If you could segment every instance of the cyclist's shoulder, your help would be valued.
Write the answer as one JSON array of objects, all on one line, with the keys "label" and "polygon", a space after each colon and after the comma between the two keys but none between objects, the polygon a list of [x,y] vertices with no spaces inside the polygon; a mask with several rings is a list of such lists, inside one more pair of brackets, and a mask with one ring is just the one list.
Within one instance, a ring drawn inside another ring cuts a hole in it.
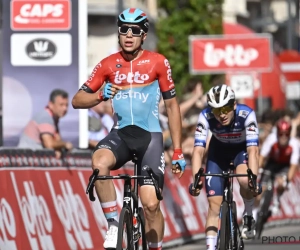
[{"label": "cyclist's shoulder", "polygon": [[165,56],[162,54],[157,52],[146,50],[144,50],[143,55],[148,58],[156,61],[157,62],[161,61],[165,62],[163,61],[167,60]]},{"label": "cyclist's shoulder", "polygon": [[239,117],[241,117],[245,119],[249,116],[249,114],[253,112],[255,113],[253,109],[248,106],[244,104],[237,104],[236,111],[236,115]]},{"label": "cyclist's shoulder", "polygon": [[300,144],[298,139],[294,137],[291,137],[289,141],[289,145],[293,147],[293,146],[296,147],[300,147]]},{"label": "cyclist's shoulder", "polygon": [[114,63],[115,65],[121,58],[122,60],[122,56],[120,52],[119,51],[117,52],[112,54],[102,59],[98,64],[100,66],[104,66],[110,63]]},{"label": "cyclist's shoulder", "polygon": [[202,114],[207,120],[211,120],[211,119],[215,118],[210,107],[207,107],[203,109],[200,113],[200,115]]}]

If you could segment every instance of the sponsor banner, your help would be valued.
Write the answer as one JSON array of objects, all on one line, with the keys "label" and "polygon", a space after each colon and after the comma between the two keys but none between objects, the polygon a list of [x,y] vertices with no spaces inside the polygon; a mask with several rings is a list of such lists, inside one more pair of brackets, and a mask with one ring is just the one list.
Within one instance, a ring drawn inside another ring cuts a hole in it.
[{"label": "sponsor banner", "polygon": [[10,8],[11,14],[10,22],[12,30],[17,31],[47,30],[70,30],[71,26],[71,1],[69,0],[12,0]]},{"label": "sponsor banner", "polygon": [[257,34],[254,36],[241,36],[237,35],[215,36],[189,36],[190,62],[190,74],[220,73],[236,71],[252,71],[269,72],[272,68],[272,36],[265,34]]},{"label": "sponsor banner", "polygon": [[11,37],[11,64],[14,66],[69,66],[72,62],[72,39],[71,35],[67,33],[63,34],[51,33],[34,33],[30,34],[13,34]]},{"label": "sponsor banner", "polygon": [[237,99],[248,98],[252,98],[254,92],[253,79],[252,75],[248,74],[247,75],[241,74],[243,75],[232,75],[230,78],[230,85],[235,94],[235,96]]},{"label": "sponsor banner", "polygon": [[[48,103],[50,94],[55,89],[62,89],[69,93],[69,106],[67,114],[59,122],[59,128],[62,139],[73,143],[74,147],[78,147],[79,141],[79,114],[78,110],[74,110],[71,105],[71,99],[78,90],[79,82],[79,73],[82,67],[79,64],[79,30],[79,0],[2,0],[2,20],[3,24],[2,29],[2,35],[8,39],[3,40],[2,53],[2,79],[3,103],[6,103],[3,107],[3,146],[17,146],[21,134],[28,123],[37,113],[41,112]],[[86,36],[82,35],[81,38],[82,45]]]},{"label": "sponsor banner", "polygon": [[[68,168],[62,167],[1,167],[0,174],[1,181],[0,186],[2,192],[0,203],[0,215],[2,223],[0,230],[0,249],[20,250],[35,249],[101,249],[105,236],[107,224],[98,201],[90,202],[85,191],[91,172],[91,168],[73,167]],[[208,204],[204,189],[198,197],[191,197],[188,192],[188,185],[192,182],[191,169],[187,168],[185,173],[180,180],[167,169],[165,173],[165,185],[163,193],[164,199],[160,205],[165,219],[165,232],[164,243],[170,246],[172,242],[182,238],[190,238],[204,233]],[[282,198],[282,209],[278,215],[270,220],[280,220],[290,218],[300,218],[300,174],[298,173],[290,188]],[[239,194],[239,186],[235,181],[234,186],[234,198],[237,204],[237,213],[240,221],[244,207],[243,201]],[[123,202],[123,180],[115,181],[117,197],[118,211],[120,212]],[[128,165],[122,169],[111,173],[115,174],[125,173],[133,174],[132,165]]]}]

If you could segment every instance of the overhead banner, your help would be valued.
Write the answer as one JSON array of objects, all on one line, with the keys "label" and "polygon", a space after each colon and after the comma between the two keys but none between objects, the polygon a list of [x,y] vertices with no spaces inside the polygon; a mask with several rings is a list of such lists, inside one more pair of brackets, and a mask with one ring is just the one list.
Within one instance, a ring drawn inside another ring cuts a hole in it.
[{"label": "overhead banner", "polygon": [[189,58],[190,74],[205,74],[214,73],[212,74],[239,71],[251,71],[268,72],[272,70],[272,37],[267,34],[256,34],[251,36],[243,35],[229,35],[223,36],[219,35],[203,36],[189,36]]},{"label": "overhead banner", "polygon": [[51,91],[57,88],[67,91],[69,95],[69,107],[67,115],[61,119],[59,123],[60,133],[63,139],[71,142],[78,147],[79,131],[79,112],[71,107],[71,99],[78,89],[79,75],[79,32],[78,21],[79,17],[78,10],[79,0],[2,0],[3,10],[3,55],[2,60],[3,70],[3,140],[4,146],[17,146],[19,137],[24,128],[33,116],[39,112],[47,105]]}]

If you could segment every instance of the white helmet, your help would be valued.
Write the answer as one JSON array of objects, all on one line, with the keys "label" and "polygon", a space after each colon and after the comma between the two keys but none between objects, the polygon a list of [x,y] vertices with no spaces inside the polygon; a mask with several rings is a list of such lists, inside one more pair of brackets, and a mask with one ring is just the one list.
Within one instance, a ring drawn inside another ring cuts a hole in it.
[{"label": "white helmet", "polygon": [[228,86],[224,84],[223,84],[211,88],[208,93],[207,96],[207,101],[209,106],[213,108],[219,108],[229,104],[229,105],[233,105],[235,100],[235,95],[233,90]]}]

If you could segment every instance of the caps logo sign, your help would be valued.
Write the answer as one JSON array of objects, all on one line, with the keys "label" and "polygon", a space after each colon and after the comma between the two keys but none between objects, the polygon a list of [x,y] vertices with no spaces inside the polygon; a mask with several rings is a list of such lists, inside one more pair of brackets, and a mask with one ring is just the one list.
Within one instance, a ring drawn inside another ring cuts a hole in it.
[{"label": "caps logo sign", "polygon": [[14,30],[69,30],[71,27],[71,0],[14,0],[11,3],[11,29]]},{"label": "caps logo sign", "polygon": [[221,36],[189,36],[190,48],[190,73],[195,74],[220,73],[234,71],[257,71],[266,72],[271,70],[272,66],[272,58],[271,37],[264,34],[263,35],[247,36],[243,35]]}]

